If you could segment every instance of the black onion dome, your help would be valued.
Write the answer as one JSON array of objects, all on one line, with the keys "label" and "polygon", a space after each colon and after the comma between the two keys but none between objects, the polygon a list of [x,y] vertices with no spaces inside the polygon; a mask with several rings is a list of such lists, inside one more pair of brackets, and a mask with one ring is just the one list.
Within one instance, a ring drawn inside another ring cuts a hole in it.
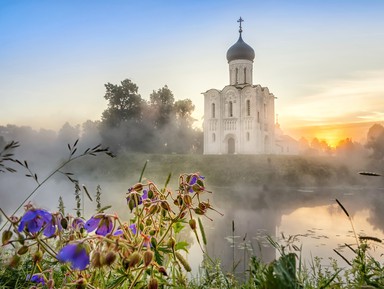
[{"label": "black onion dome", "polygon": [[240,33],[240,35],[238,41],[228,49],[226,57],[227,57],[228,62],[233,61],[231,60],[243,59],[253,61],[255,57],[255,53],[252,47],[245,43],[242,38]]}]

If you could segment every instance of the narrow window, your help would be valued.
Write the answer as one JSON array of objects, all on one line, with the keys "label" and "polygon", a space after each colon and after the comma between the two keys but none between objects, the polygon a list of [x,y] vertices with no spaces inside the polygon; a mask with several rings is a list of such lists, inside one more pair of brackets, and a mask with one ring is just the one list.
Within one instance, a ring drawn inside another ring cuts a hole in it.
[{"label": "narrow window", "polygon": [[260,113],[258,110],[257,115],[257,122],[260,123]]},{"label": "narrow window", "polygon": [[235,73],[236,84],[238,84],[238,68],[236,68],[236,75]]},{"label": "narrow window", "polygon": [[246,134],[246,140],[249,141],[250,139],[250,134],[248,131]]},{"label": "narrow window", "polygon": [[246,68],[244,68],[244,83],[247,83],[247,81],[246,74],[247,76],[246,72]]},{"label": "narrow window", "polygon": [[231,100],[229,103],[229,117],[232,117],[233,115],[233,104]]},{"label": "narrow window", "polygon": [[247,100],[246,102],[247,116],[250,116],[251,108],[250,104],[250,100]]},{"label": "narrow window", "polygon": [[216,140],[216,136],[214,132],[212,135],[212,141],[215,142]]},{"label": "narrow window", "polygon": [[267,117],[266,103],[265,105],[264,103],[264,119],[268,118]]},{"label": "narrow window", "polygon": [[215,103],[212,103],[212,118],[215,118]]}]

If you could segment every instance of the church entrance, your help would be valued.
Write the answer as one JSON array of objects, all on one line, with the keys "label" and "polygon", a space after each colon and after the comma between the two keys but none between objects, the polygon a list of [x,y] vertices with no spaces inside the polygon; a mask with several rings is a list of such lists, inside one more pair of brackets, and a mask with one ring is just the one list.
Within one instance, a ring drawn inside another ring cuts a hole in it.
[{"label": "church entrance", "polygon": [[229,138],[228,141],[228,154],[234,154],[235,152],[235,140],[233,138]]}]

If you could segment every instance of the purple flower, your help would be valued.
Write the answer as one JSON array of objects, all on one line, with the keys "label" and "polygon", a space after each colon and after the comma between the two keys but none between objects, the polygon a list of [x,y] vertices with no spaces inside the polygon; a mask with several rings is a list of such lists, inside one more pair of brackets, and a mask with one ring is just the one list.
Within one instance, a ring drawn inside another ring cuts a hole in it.
[{"label": "purple flower", "polygon": [[[199,189],[204,189],[203,182],[203,181],[205,178],[205,177],[198,175],[194,174],[190,179],[189,183],[188,181],[189,188],[189,192],[191,193],[195,191],[196,189],[201,190]],[[197,186],[194,186],[195,185]]]},{"label": "purple flower", "polygon": [[45,283],[44,276],[40,274],[35,274],[31,276],[32,275],[28,274],[26,279],[28,282],[28,280],[35,283],[42,283],[40,284],[45,285]]},{"label": "purple flower", "polygon": [[53,220],[53,216],[48,211],[41,209],[31,209],[24,214],[18,227],[18,231],[21,232],[26,228],[28,232],[33,234],[39,232],[43,227],[45,232],[43,232],[45,236],[50,237],[56,232],[56,228],[55,224],[57,222]]},{"label": "purple flower", "polygon": [[111,217],[104,214],[97,214],[87,221],[84,226],[87,231],[90,232],[95,231],[93,230],[97,229],[95,233],[98,235],[102,235],[105,236],[110,233],[113,229],[113,222]]},{"label": "purple flower", "polygon": [[68,262],[71,263],[71,268],[74,269],[83,270],[89,265],[90,261],[89,255],[86,249],[84,244],[80,243],[70,243],[62,248],[58,254],[57,253],[57,258],[60,262],[64,263]]},{"label": "purple flower", "polygon": [[143,200],[142,196],[137,192],[135,191],[129,191],[129,192],[126,198],[128,205],[131,211],[133,210],[133,208],[137,207],[137,206],[142,204]]},{"label": "purple flower", "polygon": [[143,200],[148,199],[148,190],[143,190],[142,200],[143,198]]},{"label": "purple flower", "polygon": [[72,227],[76,229],[79,229],[84,228],[85,225],[85,221],[82,219],[78,217],[76,217],[72,222]]},{"label": "purple flower", "polygon": [[[135,236],[137,232],[137,229],[136,224],[131,224],[129,227],[129,228],[132,232]],[[119,236],[123,235],[124,232],[123,231],[121,228],[119,228],[112,234],[115,236]]]},{"label": "purple flower", "polygon": [[129,227],[134,235],[136,235],[137,231],[137,227],[135,223],[133,225],[132,223]]}]

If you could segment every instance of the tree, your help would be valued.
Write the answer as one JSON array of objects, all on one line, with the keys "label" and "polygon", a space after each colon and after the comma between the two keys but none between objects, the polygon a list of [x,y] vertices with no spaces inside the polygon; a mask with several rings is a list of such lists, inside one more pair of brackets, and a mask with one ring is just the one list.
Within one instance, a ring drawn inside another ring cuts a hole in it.
[{"label": "tree", "polygon": [[177,122],[180,128],[191,128],[195,120],[192,116],[193,110],[194,112],[195,107],[190,99],[186,99],[182,100],[179,100],[175,102],[174,106],[176,117]]},{"label": "tree", "polygon": [[174,110],[174,97],[172,92],[166,85],[157,91],[153,91],[153,92],[150,96],[150,105],[155,117],[154,122],[155,129],[161,128],[168,124],[173,120],[175,115]]},{"label": "tree", "polygon": [[369,130],[367,134],[367,142],[365,146],[367,148],[372,150],[372,154],[371,157],[378,160],[382,160],[384,157],[384,127],[380,124],[374,124]]},{"label": "tree", "polygon": [[109,127],[116,127],[120,126],[121,122],[128,121],[132,121],[137,123],[141,122],[142,118],[142,110],[145,103],[138,92],[138,86],[132,82],[128,79],[124,79],[126,80],[121,81],[121,85],[116,85],[109,83],[105,84],[106,92],[104,97],[108,102],[108,108],[104,111],[102,115],[102,119],[103,123]]}]

